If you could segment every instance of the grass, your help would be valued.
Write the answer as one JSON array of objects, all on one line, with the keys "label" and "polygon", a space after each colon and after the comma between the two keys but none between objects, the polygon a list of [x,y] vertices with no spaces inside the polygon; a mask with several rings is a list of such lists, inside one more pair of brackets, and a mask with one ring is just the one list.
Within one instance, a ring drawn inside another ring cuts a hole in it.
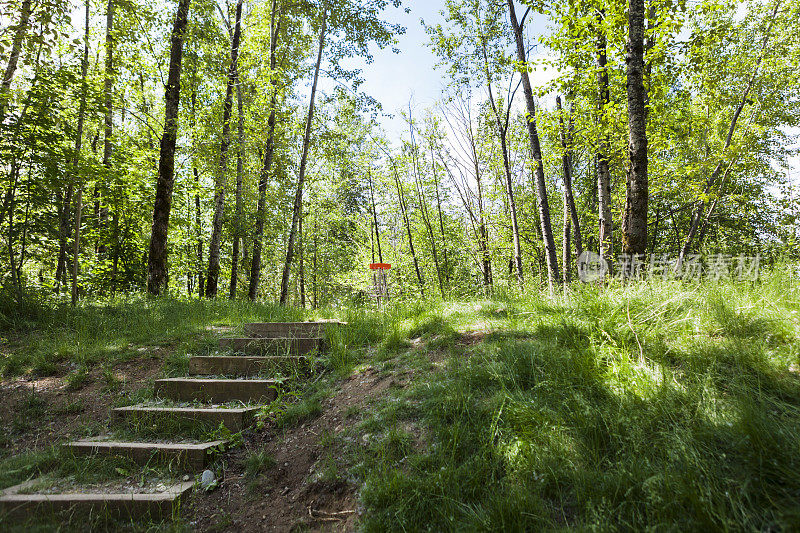
[{"label": "grass", "polygon": [[0,306],[0,336],[6,340],[0,347],[0,375],[11,376],[31,372],[41,375],[52,375],[58,373],[58,365],[68,362],[85,365],[101,362],[107,364],[136,357],[161,346],[197,353],[211,350],[218,335],[209,326],[226,326],[255,321],[299,320],[304,317],[303,311],[274,305],[239,301],[231,301],[147,299],[138,295],[109,301],[84,302],[76,308],[63,304],[50,305],[40,302],[26,310]]},{"label": "grass", "polygon": [[[800,285],[795,274],[775,272],[756,284],[653,282],[603,287],[576,285],[553,297],[532,292],[465,302],[397,302],[378,314],[364,309],[327,310],[315,314],[250,303],[134,299],[79,307],[44,309],[38,323],[3,318],[0,324],[13,324],[1,347],[0,366],[5,374],[55,372],[66,359],[77,364],[68,384],[95,362],[111,370],[114,360],[144,356],[139,347],[169,346],[165,374],[183,375],[190,354],[209,353],[216,335],[207,326],[266,320],[294,320],[333,314],[350,325],[328,332],[329,349],[316,372],[301,379],[292,373],[281,400],[263,412],[261,419],[283,428],[295,427],[323,412],[338,380],[371,366],[394,383],[381,400],[346,409],[347,426],[341,434],[321,433],[320,479],[356,481],[365,511],[359,526],[366,531],[403,530],[692,530],[747,530],[790,531],[800,528]],[[0,460],[0,487],[49,472],[68,476],[82,468],[46,450]],[[133,429],[131,437],[191,434],[208,439],[218,428],[188,428],[173,420],[142,420]],[[246,456],[245,467],[253,484],[273,459],[258,449]],[[33,395],[22,404],[21,424],[47,408]],[[121,405],[149,399],[150,387],[117,401]],[[108,369],[100,377],[109,391],[120,386]],[[78,402],[63,409],[77,413],[84,407]]]},{"label": "grass", "polygon": [[[642,530],[793,530],[800,527],[800,384],[800,315],[800,291],[797,280],[777,275],[755,286],[717,285],[694,287],[673,283],[607,287],[574,287],[567,296],[508,298],[498,301],[439,305],[401,323],[384,349],[411,364],[421,364],[408,354],[432,349],[407,346],[412,336],[447,337],[454,330],[479,329],[492,330],[483,343],[461,349],[448,340],[432,348],[447,355],[440,372],[419,372],[412,386],[394,392],[360,428],[373,436],[352,471],[363,481],[364,530],[373,531],[426,528],[430,530],[532,530],[557,529]],[[424,430],[416,438],[401,429],[412,422]]]}]

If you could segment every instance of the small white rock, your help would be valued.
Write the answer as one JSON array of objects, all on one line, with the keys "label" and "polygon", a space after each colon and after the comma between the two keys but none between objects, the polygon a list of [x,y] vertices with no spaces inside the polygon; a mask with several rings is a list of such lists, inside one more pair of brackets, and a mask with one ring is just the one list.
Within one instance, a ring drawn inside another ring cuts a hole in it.
[{"label": "small white rock", "polygon": [[202,473],[201,478],[200,485],[202,489],[208,489],[211,485],[216,480],[215,475],[212,470],[206,470]]},{"label": "small white rock", "polygon": [[188,475],[184,475],[182,479],[185,483],[186,482],[190,480],[190,476],[187,474]]}]

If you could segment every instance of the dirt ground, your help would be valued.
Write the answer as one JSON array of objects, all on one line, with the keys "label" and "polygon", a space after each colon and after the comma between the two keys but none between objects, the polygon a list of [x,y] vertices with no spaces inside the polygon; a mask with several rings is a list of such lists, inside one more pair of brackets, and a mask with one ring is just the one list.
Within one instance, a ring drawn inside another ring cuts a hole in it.
[{"label": "dirt ground", "polygon": [[16,454],[50,445],[80,436],[81,430],[90,424],[103,424],[108,419],[110,406],[122,395],[128,394],[148,385],[149,381],[159,375],[163,362],[163,355],[160,350],[154,350],[146,356],[118,363],[111,371],[120,383],[117,387],[109,388],[100,368],[96,366],[90,370],[84,384],[71,391],[65,378],[72,369],[69,365],[63,365],[58,375],[49,377],[27,376],[0,380],[0,451],[3,455]]},{"label": "dirt ground", "polygon": [[[322,412],[311,420],[285,431],[267,428],[247,441],[243,447],[231,451],[228,458],[229,467],[218,489],[210,494],[197,494],[185,519],[197,531],[352,531],[360,512],[358,501],[358,487],[345,481],[328,482],[318,479],[321,458],[324,452],[321,436],[341,433],[353,421],[347,413],[376,399],[398,381],[369,367],[365,371],[351,376],[338,384],[333,395],[324,402]],[[261,447],[275,459],[275,466],[268,470],[254,487],[245,477],[244,458],[248,451]]]}]

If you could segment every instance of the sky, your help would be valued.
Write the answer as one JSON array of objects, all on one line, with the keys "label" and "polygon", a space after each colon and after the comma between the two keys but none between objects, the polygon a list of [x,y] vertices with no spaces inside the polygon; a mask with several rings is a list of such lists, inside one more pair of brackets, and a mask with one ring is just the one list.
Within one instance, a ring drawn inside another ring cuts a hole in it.
[{"label": "sky", "polygon": [[[444,68],[436,68],[437,58],[428,46],[429,38],[421,24],[420,19],[431,25],[443,22],[443,17],[438,13],[444,8],[445,0],[405,0],[401,8],[387,8],[382,15],[385,20],[406,26],[405,34],[397,36],[398,41],[395,47],[401,51],[397,55],[389,47],[382,50],[372,47],[374,62],[370,64],[356,61],[352,64],[363,69],[362,76],[365,81],[359,89],[382,103],[384,114],[393,114],[393,118],[385,117],[380,121],[390,137],[395,139],[407,130],[407,126],[400,117],[400,110],[407,109],[410,98],[414,108],[421,109],[433,106],[441,96],[448,82]],[[525,24],[534,31],[544,31],[545,23],[542,17],[533,18],[529,17],[530,23]],[[518,7],[518,17],[524,12],[524,7]],[[409,8],[410,12],[405,14],[405,8]]]}]

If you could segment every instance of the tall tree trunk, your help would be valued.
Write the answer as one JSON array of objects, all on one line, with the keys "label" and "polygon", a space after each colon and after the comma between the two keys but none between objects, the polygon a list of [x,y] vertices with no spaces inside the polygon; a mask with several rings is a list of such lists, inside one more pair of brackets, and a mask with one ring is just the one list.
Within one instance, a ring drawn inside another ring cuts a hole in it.
[{"label": "tall tree trunk", "polygon": [[389,155],[390,163],[393,169],[393,173],[398,194],[398,201],[408,238],[409,242],[409,247],[417,278],[421,294],[424,298],[424,282],[415,250],[408,212],[408,208],[403,190],[402,182],[400,180],[396,165],[393,159]]},{"label": "tall tree trunk", "polygon": [[[559,132],[563,153],[562,160],[564,179],[564,197],[568,210],[564,215],[570,217],[571,227],[571,231],[574,235],[576,254],[578,257],[583,252],[583,248],[579,222],[573,194],[572,183],[572,149],[573,119],[571,109],[567,129],[565,132],[563,118],[561,114],[561,100],[559,95],[556,99],[557,108],[559,112],[559,120],[560,128]],[[565,262],[565,270],[567,267]]]},{"label": "tall tree trunk", "polygon": [[165,114],[164,131],[160,145],[158,176],[154,206],[153,220],[148,258],[148,294],[159,295],[164,288],[167,277],[167,250],[169,221],[174,183],[174,165],[180,94],[180,81],[184,34],[187,23],[190,0],[179,0],[176,16],[171,36],[170,63],[165,98]]},{"label": "tall tree trunk", "polygon": [[519,228],[516,204],[513,187],[513,181],[508,149],[507,139],[511,102],[507,103],[509,111],[502,117],[495,100],[492,85],[493,81],[489,69],[489,63],[485,38],[482,42],[482,51],[484,62],[484,68],[489,98],[496,125],[496,131],[501,147],[504,169],[505,186],[512,228],[513,251],[514,255],[513,261],[519,286],[524,287],[524,274],[523,270]]},{"label": "tall tree trunk", "polygon": [[382,251],[380,239],[380,234],[378,218],[377,219],[376,205],[374,193],[373,181],[370,173],[368,173],[370,192],[373,219],[374,227],[375,241],[377,245],[378,254],[378,258],[379,262],[383,263]]},{"label": "tall tree trunk", "polygon": [[[84,51],[81,68],[81,96],[79,107],[73,158],[71,166],[70,187],[74,181],[77,173],[80,158],[85,117],[87,92],[88,92],[87,81],[90,29],[89,31],[90,15],[90,1],[86,0],[85,9]],[[73,263],[71,297],[72,305],[75,306],[78,300],[77,279],[79,268],[79,256],[83,184],[79,184],[76,199],[74,234]]]},{"label": "tall tree trunk", "polygon": [[277,0],[272,0],[271,10],[270,61],[270,83],[271,87],[270,110],[266,145],[263,157],[263,164],[259,176],[259,190],[255,229],[253,239],[253,250],[248,291],[248,298],[254,302],[257,296],[261,267],[261,258],[263,242],[263,232],[266,215],[266,190],[274,154],[274,142],[276,119],[277,93],[277,46],[281,20],[277,10]]},{"label": "tall tree trunk", "polygon": [[[115,7],[114,0],[108,0],[106,15],[106,51],[104,81],[104,139],[102,164],[106,172],[106,185],[110,180],[110,175],[112,151],[113,119],[113,102],[114,68],[113,64],[114,42],[113,30]],[[98,197],[99,217],[98,222],[99,236],[98,254],[102,258],[107,252],[108,237],[105,233],[108,223],[108,199],[109,191],[106,186],[103,191],[96,187]],[[115,282],[114,276],[112,276],[112,287]]]},{"label": "tall tree trunk", "polygon": [[[559,270],[551,222],[540,142],[536,122],[536,111],[532,88],[527,70],[522,68],[521,73],[527,111],[526,119],[535,169],[536,183],[536,194],[547,263],[549,286],[560,282]],[[517,57],[520,63],[524,65],[527,61],[522,31],[517,19],[513,0],[507,0],[510,18],[515,37],[517,48]]]},{"label": "tall tree trunk", "polygon": [[231,299],[235,298],[238,282],[239,264],[238,266],[240,243],[242,241],[243,215],[242,186],[243,176],[244,132],[243,98],[242,93],[241,83],[237,75],[237,81],[236,85],[237,95],[238,124],[237,139],[238,146],[237,157],[237,165],[235,201],[234,240],[233,244],[230,289],[229,296]]},{"label": "tall tree trunk", "polygon": [[9,95],[11,85],[17,66],[23,42],[28,29],[31,12],[31,0],[23,0],[20,11],[20,20],[16,26],[13,39],[10,53],[0,88],[0,124],[5,118],[7,102]]},{"label": "tall tree trunk", "polygon": [[[202,221],[200,191],[200,182],[199,171],[193,156],[192,167],[194,181],[195,193],[194,197],[195,217],[195,247],[196,255],[195,260],[197,280],[197,287],[198,297],[203,298],[205,287],[204,266],[203,255],[204,244],[202,236]],[[198,145],[195,137],[196,119],[196,89],[197,85],[196,74],[196,69],[193,69],[192,76],[191,109],[191,120],[192,138],[195,151]]]},{"label": "tall tree trunk", "polygon": [[431,145],[431,157],[434,183],[435,187],[435,193],[437,204],[438,219],[442,242],[443,266],[445,285],[448,289],[450,285],[447,249],[447,240],[445,234],[439,187],[439,182],[436,170],[436,162],[433,151],[433,145]]},{"label": "tall tree trunk", "polygon": [[412,166],[418,198],[420,205],[420,210],[429,238],[440,291],[442,298],[445,298],[445,291],[435,238],[427,206],[427,202],[424,193],[424,188],[421,179],[418,162],[419,158],[418,148],[415,139],[413,121],[410,102],[409,103],[409,119],[410,135],[412,155]]},{"label": "tall tree trunk", "polygon": [[231,45],[231,58],[223,107],[222,136],[220,148],[220,157],[215,189],[214,204],[215,208],[212,226],[212,232],[209,247],[209,261],[205,294],[209,299],[217,296],[220,265],[220,246],[223,220],[228,161],[228,150],[230,143],[230,120],[232,112],[233,90],[238,77],[238,58],[241,27],[241,20],[242,0],[238,0],[236,8],[236,20]]},{"label": "tall tree trunk", "polygon": [[279,302],[282,307],[287,304],[289,284],[289,279],[293,257],[298,222],[302,209],[302,199],[307,159],[311,141],[311,132],[314,114],[314,105],[327,28],[327,11],[324,11],[318,42],[318,56],[316,62],[304,135],[296,192],[294,200],[292,219],[288,240],[286,258],[283,269]]},{"label": "tall tree trunk", "polygon": [[610,150],[609,146],[607,113],[610,101],[609,80],[607,65],[607,40],[604,27],[605,11],[600,9],[597,14],[598,31],[596,52],[597,80],[597,109],[599,125],[601,132],[596,155],[599,228],[599,253],[611,266],[613,255],[613,221],[611,209],[611,179],[608,155]]},{"label": "tall tree trunk", "polygon": [[626,60],[629,136],[628,156],[629,162],[627,171],[625,207],[622,226],[622,252],[628,254],[646,254],[647,242],[648,180],[647,137],[646,126],[647,122],[646,95],[643,81],[644,67],[644,42],[645,0],[629,0],[629,33]]},{"label": "tall tree trunk", "polygon": [[298,222],[298,240],[297,244],[298,248],[298,276],[300,299],[301,307],[306,308],[305,278],[304,259],[303,227],[303,217],[302,212]]}]

